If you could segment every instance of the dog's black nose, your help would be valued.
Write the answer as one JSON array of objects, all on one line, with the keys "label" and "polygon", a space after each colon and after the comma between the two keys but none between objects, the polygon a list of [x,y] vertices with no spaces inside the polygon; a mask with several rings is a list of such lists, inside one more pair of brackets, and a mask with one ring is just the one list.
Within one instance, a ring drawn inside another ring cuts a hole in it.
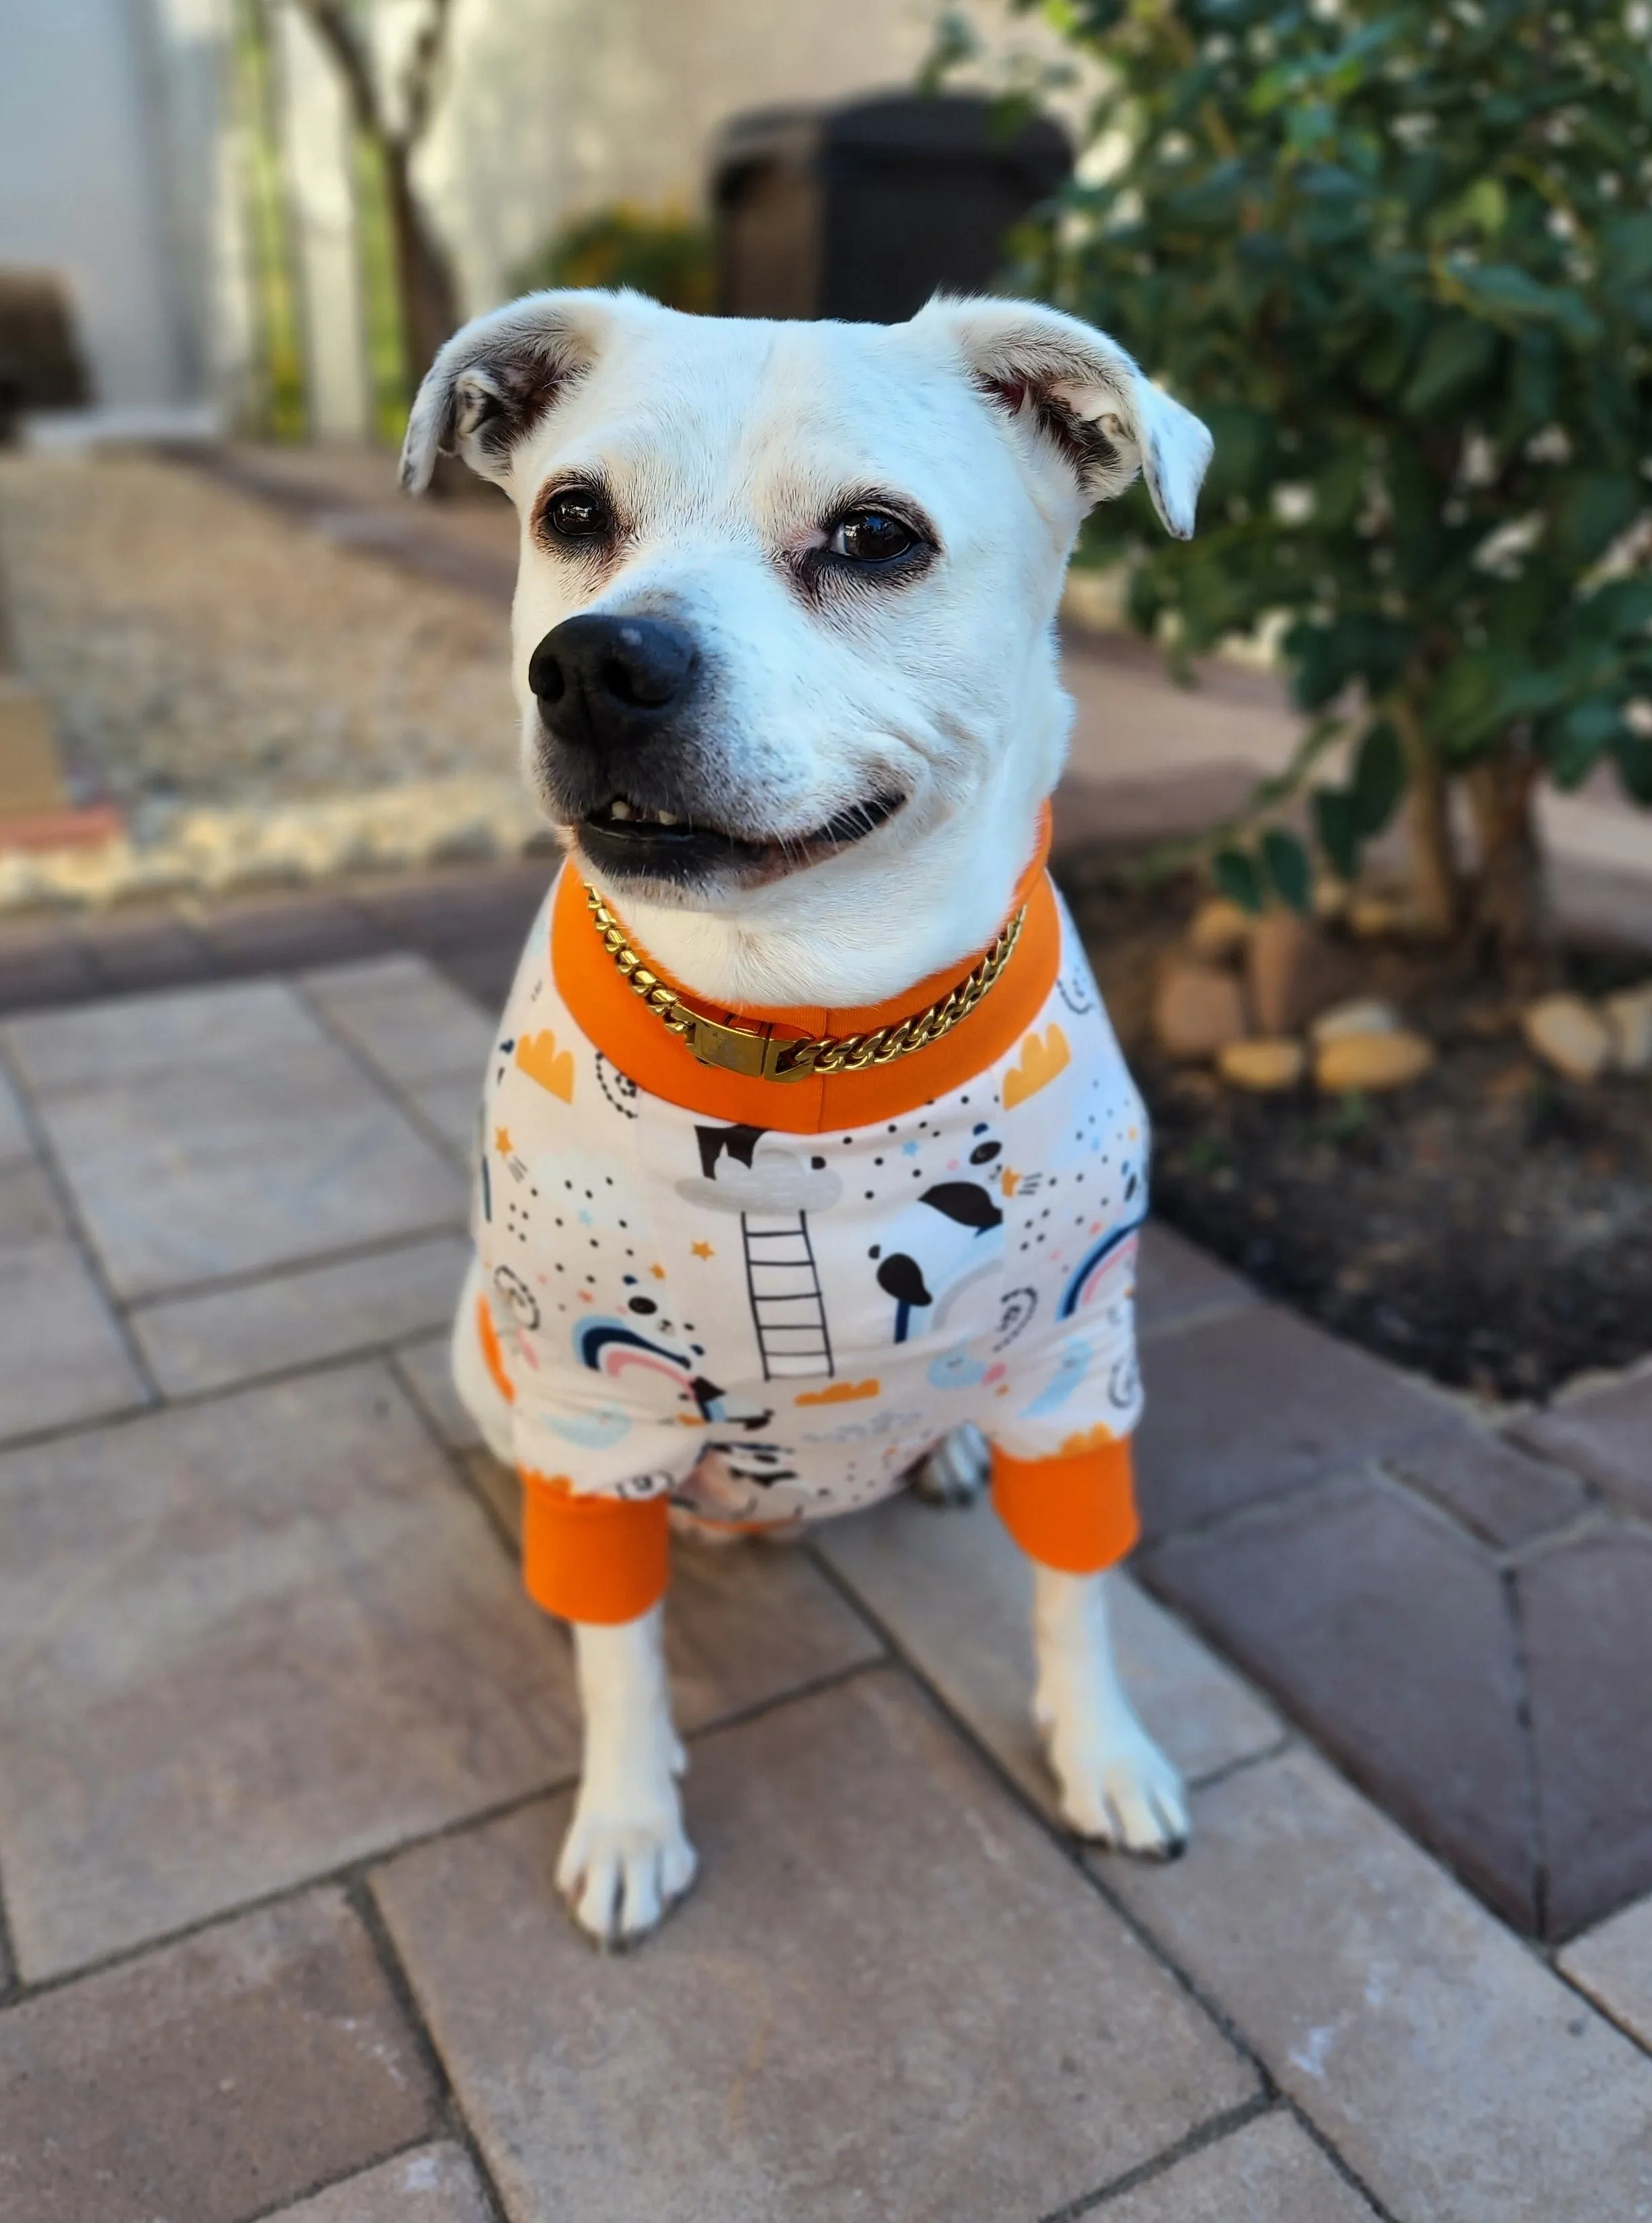
[{"label": "dog's black nose", "polygon": [[530,662],[528,679],[547,726],[561,739],[586,743],[645,738],[650,729],[661,725],[687,692],[701,660],[694,638],[684,627],[672,621],[642,617],[584,614],[564,620],[541,639]]}]

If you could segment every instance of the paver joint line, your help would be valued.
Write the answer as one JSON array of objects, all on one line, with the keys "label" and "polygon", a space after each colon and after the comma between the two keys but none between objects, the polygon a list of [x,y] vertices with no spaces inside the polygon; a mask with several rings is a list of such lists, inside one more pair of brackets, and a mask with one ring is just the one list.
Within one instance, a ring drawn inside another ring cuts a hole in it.
[{"label": "paver joint line", "polygon": [[[309,983],[296,981],[290,984],[328,1038],[348,1056],[366,1080],[392,1102],[420,1137],[451,1164],[468,1165],[468,1153],[462,1156],[404,1086],[375,1062],[355,1038],[337,1023],[337,1016],[314,993]],[[482,1093],[483,1074],[479,1067],[476,1086],[478,1103]]]},{"label": "paver joint line", "polygon": [[13,1055],[0,1034],[0,1081],[9,1082],[21,1110],[24,1125],[75,1250],[118,1335],[126,1357],[144,1394],[145,1404],[136,1410],[150,1409],[164,1401],[161,1390],[115,1295],[35,1101]]},{"label": "paver joint line", "polygon": [[577,1771],[545,1780],[489,1806],[375,1848],[331,1868],[321,1870],[91,1959],[28,1981],[17,1975],[15,1957],[11,1986],[0,1999],[0,2008],[26,2004],[73,1987],[105,1973],[140,1962],[156,1953],[224,1929],[252,1916],[287,1905],[312,1892],[331,1888],[349,1894],[359,1885],[370,1884],[373,1871],[394,1858],[506,1819],[533,1805],[562,1797],[578,1785]]},{"label": "paver joint line", "polygon": [[347,1886],[346,1898],[362,1924],[389,1990],[413,2036],[438,2094],[449,2132],[467,2151],[487,2199],[501,2223],[507,2223],[503,2202],[445,2061],[432,2033],[415,1987],[375,1895],[365,1868]]},{"label": "paver joint line", "polygon": [[1541,1789],[1534,1739],[1529,1669],[1517,1579],[1512,1567],[1499,1568],[1499,1586],[1508,1625],[1517,1688],[1516,1709],[1527,1810],[1535,1936],[1546,1937],[1548,1927],[1548,1876],[1542,1821]]},{"label": "paver joint line", "polygon": [[1263,2088],[1251,2100],[1199,2124],[1161,2153],[1123,2173],[1110,2182],[1082,2195],[1038,2218],[1037,2223],[1074,2223],[1163,2176],[1185,2158],[1217,2144],[1247,2124],[1277,2110],[1280,2103],[1278,2093],[1264,2078]]},{"label": "paver joint line", "polygon": [[[415,1330],[396,1342],[331,1353],[314,1360],[299,1361],[256,1376],[219,1382],[204,1389],[156,1395],[152,1402],[0,1439],[0,1455],[45,1448],[81,1436],[91,1439],[177,1413],[186,1413],[231,1401],[252,1390],[271,1389],[375,1363],[393,1368],[400,1352],[426,1337],[429,1331]],[[408,1399],[422,1423],[425,1415],[415,1396]],[[450,1232],[446,1228],[421,1230],[421,1237]],[[406,1388],[398,1371],[397,1385]]]},{"label": "paver joint line", "polygon": [[[1128,1903],[1118,1897],[1086,1854],[1093,1849],[1060,1824],[1027,1793],[968,1718],[961,1714],[908,1653],[889,1625],[856,1595],[851,1586],[811,1546],[804,1545],[828,1578],[862,1615],[887,1650],[888,1663],[910,1677],[968,1748],[1141,1943],[1159,1967],[1176,1982],[1271,2090],[1273,2082],[1258,2053],[1221,2007],[1176,1960]],[[1219,1780],[1240,1771],[1237,1767],[1220,1772]]]},{"label": "paver joint line", "polygon": [[[327,2192],[344,2188],[400,2157],[419,2153],[438,2137],[455,2135],[444,2118],[386,2151],[369,2155],[342,2173],[306,2182],[293,2193],[284,2192],[269,2203],[236,2219],[236,2223],[272,2223],[272,2219],[286,2218],[293,2210]],[[501,2214],[499,2223],[509,2223]]]},{"label": "paver joint line", "polygon": [[[375,1237],[318,1254],[275,1262],[268,1266],[239,1269],[193,1282],[170,1285],[164,1289],[142,1292],[129,1298],[110,1300],[117,1310],[136,1317],[154,1309],[198,1298],[232,1294],[272,1283],[291,1282],[328,1267],[394,1256],[444,1236],[463,1236],[466,1225],[461,1218],[446,1222]],[[412,1331],[407,1340],[430,1334],[429,1328]]]}]

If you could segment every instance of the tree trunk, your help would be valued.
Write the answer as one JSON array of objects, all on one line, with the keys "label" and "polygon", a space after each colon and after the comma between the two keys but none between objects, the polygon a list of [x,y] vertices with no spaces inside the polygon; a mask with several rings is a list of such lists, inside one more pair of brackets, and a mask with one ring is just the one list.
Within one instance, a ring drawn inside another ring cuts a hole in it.
[{"label": "tree trunk", "polygon": [[1479,853],[1479,876],[1473,925],[1479,948],[1509,986],[1529,992],[1553,979],[1555,964],[1554,926],[1533,805],[1539,772],[1536,759],[1504,740],[1468,768],[1467,784]]},{"label": "tree trunk", "polygon": [[1412,904],[1420,927],[1431,937],[1447,941],[1456,934],[1460,911],[1460,882],[1451,821],[1449,782],[1435,750],[1423,734],[1414,702],[1408,695],[1399,694],[1388,708],[1400,741],[1406,768],[1405,818],[1409,858]]},{"label": "tree trunk", "polygon": [[406,374],[410,389],[416,388],[438,350],[460,323],[456,289],[445,252],[430,228],[413,190],[410,172],[412,149],[394,139],[381,142],[388,210],[395,258]]}]

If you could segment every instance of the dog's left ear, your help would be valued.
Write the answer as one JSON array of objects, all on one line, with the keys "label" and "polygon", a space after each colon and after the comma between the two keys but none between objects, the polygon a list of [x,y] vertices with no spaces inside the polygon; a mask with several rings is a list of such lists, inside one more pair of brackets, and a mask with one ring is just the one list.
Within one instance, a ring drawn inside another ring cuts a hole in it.
[{"label": "dog's left ear", "polygon": [[598,292],[564,291],[531,294],[472,320],[445,343],[422,381],[410,413],[399,470],[403,491],[418,494],[429,484],[438,452],[457,453],[480,475],[501,483],[508,476],[511,452],[564,391],[590,368],[615,317],[615,297]]},{"label": "dog's left ear", "polygon": [[978,389],[1022,427],[1055,449],[1072,470],[1086,507],[1121,493],[1142,470],[1158,516],[1172,536],[1187,539],[1194,532],[1197,494],[1213,452],[1213,438],[1202,422],[1146,378],[1131,356],[1104,333],[1064,313],[1036,303],[995,299],[955,300],[933,300],[913,323],[944,324]]}]

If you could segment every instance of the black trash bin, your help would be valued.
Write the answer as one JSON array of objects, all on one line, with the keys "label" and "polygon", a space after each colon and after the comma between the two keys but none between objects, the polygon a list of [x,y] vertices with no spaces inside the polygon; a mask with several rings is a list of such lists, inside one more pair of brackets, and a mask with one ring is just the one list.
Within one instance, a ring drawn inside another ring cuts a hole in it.
[{"label": "black trash bin", "polygon": [[721,132],[713,154],[712,191],[717,238],[719,310],[728,315],[897,322],[911,315],[938,288],[969,293],[988,287],[1002,268],[1004,235],[1069,174],[1073,149],[1060,125],[1036,113],[1006,131],[1001,108],[984,97],[899,95],[868,99],[834,109],[776,108],[735,118]]}]

